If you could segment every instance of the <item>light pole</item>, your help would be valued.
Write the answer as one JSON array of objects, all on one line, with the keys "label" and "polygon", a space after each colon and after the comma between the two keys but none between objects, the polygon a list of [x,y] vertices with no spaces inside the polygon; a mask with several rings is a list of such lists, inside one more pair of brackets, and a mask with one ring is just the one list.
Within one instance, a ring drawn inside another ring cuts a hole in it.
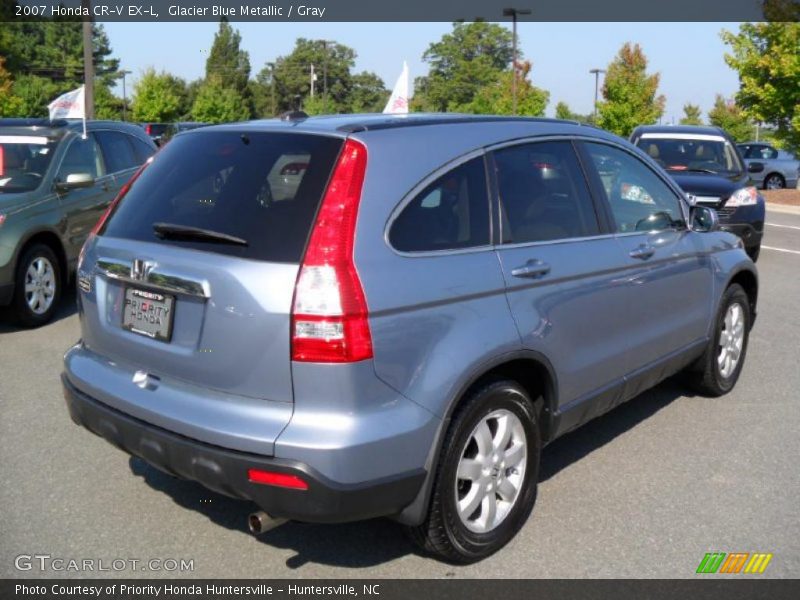
[{"label": "light pole", "polygon": [[[93,56],[92,21],[91,17],[84,17],[82,26],[84,73],[84,84],[85,118],[88,120],[94,118],[94,71]],[[81,0],[81,7],[85,10],[81,11],[91,15],[91,0]]]},{"label": "light pole", "polygon": [[532,11],[529,9],[519,9],[511,7],[503,9],[503,16],[512,17],[512,29],[513,51],[512,66],[513,70],[512,77],[512,111],[515,116],[517,113],[517,63],[518,59],[517,46],[517,20],[519,15],[530,15]]},{"label": "light pole", "polygon": [[127,121],[127,105],[126,82],[126,75],[132,74],[132,72],[128,70],[122,70],[118,72],[118,76],[122,78],[123,90],[123,121]]},{"label": "light pole", "polygon": [[270,78],[271,100],[271,113],[274,118],[277,112],[276,103],[276,99],[275,90],[276,86],[275,73],[275,62],[268,62],[267,65],[270,69]]},{"label": "light pole", "polygon": [[590,69],[590,73],[595,75],[595,89],[594,100],[593,117],[593,121],[596,125],[597,117],[598,93],[599,89],[599,77],[601,73],[605,73],[607,71],[597,68]]},{"label": "light pole", "polygon": [[328,45],[334,43],[334,42],[327,40],[320,40],[323,46],[324,51],[323,66],[323,114],[327,114],[328,100],[328,82],[327,78],[328,56]]}]

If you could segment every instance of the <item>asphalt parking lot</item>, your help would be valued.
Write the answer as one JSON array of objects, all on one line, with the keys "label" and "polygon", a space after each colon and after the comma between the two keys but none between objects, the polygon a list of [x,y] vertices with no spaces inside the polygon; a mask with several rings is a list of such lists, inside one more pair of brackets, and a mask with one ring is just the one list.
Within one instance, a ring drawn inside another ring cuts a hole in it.
[{"label": "asphalt parking lot", "polygon": [[[57,321],[35,331],[19,331],[0,313],[0,577],[115,576],[268,577],[611,577],[692,578],[705,552],[768,552],[774,555],[763,577],[800,577],[800,366],[800,215],[770,212],[759,265],[761,284],[758,321],[751,336],[746,365],[736,391],[720,399],[695,398],[671,380],[549,446],[545,451],[537,505],[527,525],[506,549],[477,565],[458,568],[418,555],[399,527],[386,519],[339,526],[287,524],[258,539],[247,533],[245,520],[253,505],[211,493],[198,485],[168,477],[72,424],[64,407],[59,380],[62,353],[80,336],[72,302],[65,302]],[[180,573],[126,568],[119,572],[19,571],[14,557],[35,553],[70,560],[193,559],[193,571]]]}]

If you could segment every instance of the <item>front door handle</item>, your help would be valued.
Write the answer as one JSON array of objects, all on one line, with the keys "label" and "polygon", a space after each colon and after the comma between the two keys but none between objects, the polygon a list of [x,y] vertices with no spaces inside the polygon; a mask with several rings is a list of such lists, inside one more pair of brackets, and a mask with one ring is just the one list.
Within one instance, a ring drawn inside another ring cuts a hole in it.
[{"label": "front door handle", "polygon": [[511,271],[512,276],[522,278],[534,278],[532,279],[540,278],[548,274],[551,268],[549,264],[543,262],[538,260],[529,260],[524,266],[518,267]]},{"label": "front door handle", "polygon": [[653,256],[655,252],[655,248],[647,244],[642,244],[630,252],[629,256],[633,258],[644,260],[648,259]]}]

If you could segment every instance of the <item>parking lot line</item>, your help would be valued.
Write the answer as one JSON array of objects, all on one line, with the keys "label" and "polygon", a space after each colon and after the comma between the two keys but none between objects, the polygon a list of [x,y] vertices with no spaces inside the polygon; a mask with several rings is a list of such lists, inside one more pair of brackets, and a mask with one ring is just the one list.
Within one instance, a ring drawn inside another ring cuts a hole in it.
[{"label": "parking lot line", "polygon": [[800,255],[800,251],[788,249],[773,247],[762,245],[761,248],[764,249],[794,254]]},{"label": "parking lot line", "polygon": [[800,230],[800,226],[787,225],[772,223],[764,223],[767,225],[775,227],[786,228],[791,229]]}]

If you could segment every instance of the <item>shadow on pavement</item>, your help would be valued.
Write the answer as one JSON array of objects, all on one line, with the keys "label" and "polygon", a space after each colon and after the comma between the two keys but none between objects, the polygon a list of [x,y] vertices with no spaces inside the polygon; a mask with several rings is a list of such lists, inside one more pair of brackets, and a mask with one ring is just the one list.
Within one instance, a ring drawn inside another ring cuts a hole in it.
[{"label": "shadow on pavement", "polygon": [[[289,569],[297,569],[308,563],[315,563],[342,567],[361,568],[379,565],[416,551],[415,547],[406,538],[401,526],[388,519],[374,519],[369,521],[334,525],[309,524],[290,522],[256,538],[263,543],[274,547],[292,550],[296,553],[285,562]],[[250,501],[237,500],[211,491],[196,483],[176,478],[157,470],[139,458],[133,457],[129,461],[130,472],[141,477],[152,489],[168,494],[176,504],[201,513],[214,523],[249,536],[246,520],[248,515],[258,508]]]},{"label": "shadow on pavement", "polygon": [[[50,322],[42,327],[45,327],[61,320],[71,317],[77,313],[76,293],[77,293],[74,281],[64,291],[61,298],[58,309],[53,318]],[[13,312],[9,307],[0,307],[0,334],[23,331],[26,329],[16,324]]]},{"label": "shadow on pavement", "polygon": [[[287,568],[296,569],[308,563],[354,568],[361,568],[375,566],[418,551],[406,537],[400,525],[388,519],[375,519],[369,521],[338,525],[305,524],[290,522],[257,538],[264,544],[296,552],[286,563]],[[546,480],[608,443],[657,412],[679,397],[686,395],[687,391],[672,379],[660,385],[558,440],[546,448],[542,456],[541,481]],[[180,506],[202,513],[216,524],[249,536],[246,523],[246,516],[257,508],[253,503],[229,498],[210,491],[198,484],[172,477],[152,467],[139,458],[130,458],[129,465],[132,473],[143,478],[144,482],[153,489],[167,494]]]},{"label": "shadow on pavement", "polygon": [[600,417],[557,439],[543,451],[540,472],[540,481],[545,481],[556,475],[562,470],[598,449],[653,415],[681,396],[692,395],[692,392],[678,382],[675,378],[671,378]]}]

